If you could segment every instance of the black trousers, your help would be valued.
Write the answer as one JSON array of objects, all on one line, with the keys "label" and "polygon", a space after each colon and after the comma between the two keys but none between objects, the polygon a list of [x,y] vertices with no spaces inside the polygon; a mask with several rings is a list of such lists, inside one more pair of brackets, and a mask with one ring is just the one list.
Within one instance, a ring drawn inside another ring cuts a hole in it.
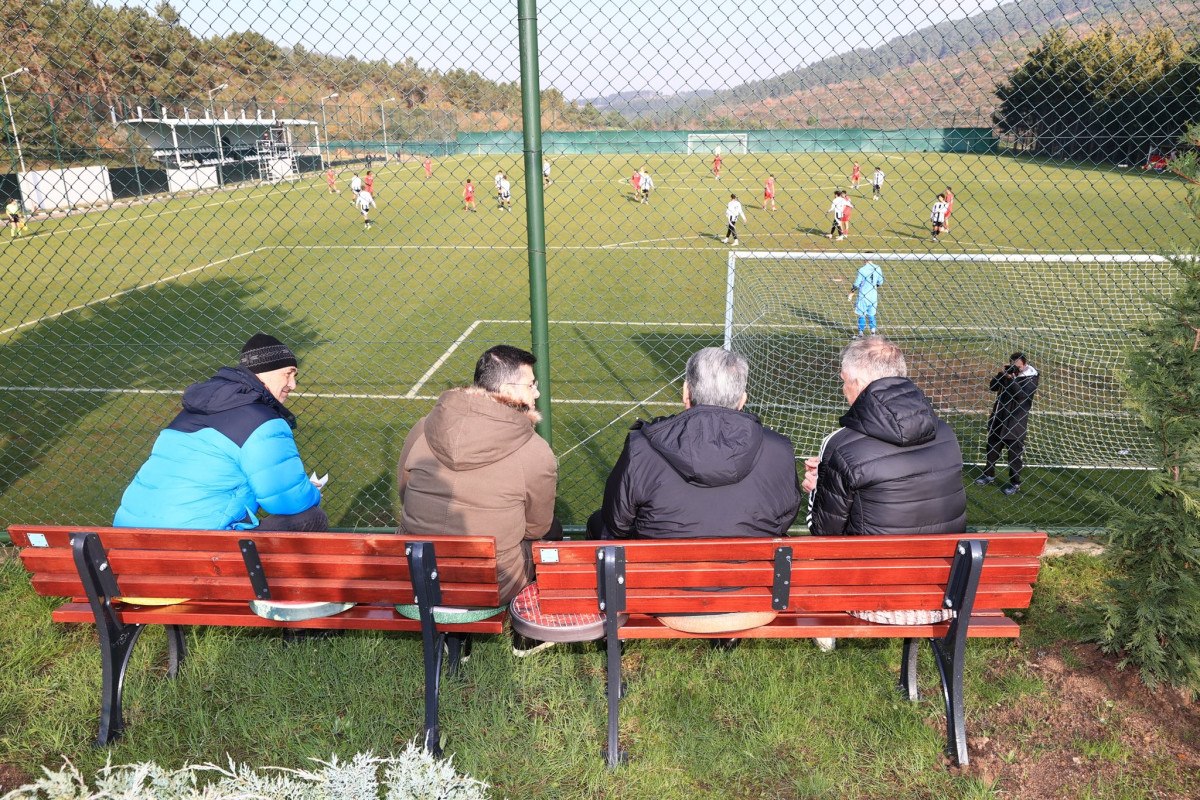
[{"label": "black trousers", "polygon": [[736,221],[729,221],[727,227],[726,238],[730,238],[737,239],[736,225]]},{"label": "black trousers", "polygon": [[1023,457],[1025,446],[1025,437],[1004,439],[999,432],[989,431],[987,442],[986,463],[983,474],[988,477],[995,477],[995,464],[999,460],[1004,449],[1008,451],[1009,480],[1010,484],[1021,484],[1020,474],[1024,466]]},{"label": "black trousers", "polygon": [[273,514],[263,517],[258,526],[253,530],[268,531],[328,531],[330,523],[326,513],[319,505],[295,514]]}]

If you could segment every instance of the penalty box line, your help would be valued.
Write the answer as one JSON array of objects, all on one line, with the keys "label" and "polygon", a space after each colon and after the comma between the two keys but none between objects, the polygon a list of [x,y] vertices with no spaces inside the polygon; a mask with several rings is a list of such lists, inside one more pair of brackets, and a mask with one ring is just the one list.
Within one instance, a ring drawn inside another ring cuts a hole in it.
[{"label": "penalty box line", "polygon": [[[425,372],[404,395],[404,399],[416,399],[424,386],[471,335],[480,325],[501,324],[530,324],[530,320],[496,319],[475,319]],[[642,322],[568,320],[550,320],[548,324],[644,327],[699,327],[720,328],[720,323]],[[583,400],[582,402],[608,402]]]}]

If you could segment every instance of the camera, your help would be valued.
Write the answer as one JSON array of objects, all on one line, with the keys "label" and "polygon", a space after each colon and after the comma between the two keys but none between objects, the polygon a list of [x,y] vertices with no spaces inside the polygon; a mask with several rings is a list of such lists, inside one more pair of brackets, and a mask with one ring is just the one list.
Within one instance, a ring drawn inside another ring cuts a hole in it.
[{"label": "camera", "polygon": [[1005,375],[1016,376],[1020,372],[1020,368],[1015,365],[1011,364],[1006,366],[1003,371]]}]

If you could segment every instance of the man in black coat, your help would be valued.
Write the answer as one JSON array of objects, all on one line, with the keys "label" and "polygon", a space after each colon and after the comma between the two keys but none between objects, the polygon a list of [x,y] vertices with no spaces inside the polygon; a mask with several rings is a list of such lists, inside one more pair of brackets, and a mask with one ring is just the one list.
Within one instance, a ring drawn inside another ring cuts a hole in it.
[{"label": "man in black coat", "polygon": [[[962,455],[952,428],[936,415],[928,398],[907,376],[906,360],[898,347],[880,335],[857,339],[842,350],[840,375],[849,409],[839,420],[842,427],[825,437],[818,456],[805,461],[804,489],[810,492],[809,528],[814,535],[930,533],[963,533],[966,525],[966,498],[962,480]],[[890,624],[942,622],[947,616],[940,610],[851,612],[871,622]],[[820,650],[829,651],[836,645],[833,638],[814,639]]]},{"label": "man in black coat", "polygon": [[815,535],[902,533],[963,533],[966,525],[966,498],[961,476],[963,456],[952,428],[936,415],[928,398],[907,376],[906,364],[901,349],[880,335],[855,340],[843,350],[841,360],[842,391],[851,407],[840,419],[841,428],[826,436],[818,456],[807,460],[804,487],[810,494],[809,528]]},{"label": "man in black coat", "polygon": [[1008,451],[1009,481],[1002,489],[1003,494],[1011,496],[1020,490],[1024,450],[1028,427],[1028,419],[1040,378],[1038,371],[1028,363],[1024,353],[1017,352],[1010,355],[1010,364],[991,379],[989,389],[997,394],[988,422],[986,462],[983,475],[974,481],[976,485],[986,485],[995,482],[995,465],[1004,449]]},{"label": "man in black coat", "polygon": [[745,411],[748,363],[742,354],[714,347],[699,350],[688,361],[682,393],[683,413],[636,424],[627,436],[625,446],[607,481],[602,508],[589,521],[589,536],[596,538],[644,538],[751,537],[784,535],[796,517],[801,499],[793,446],[789,439],[763,426],[758,417]]}]

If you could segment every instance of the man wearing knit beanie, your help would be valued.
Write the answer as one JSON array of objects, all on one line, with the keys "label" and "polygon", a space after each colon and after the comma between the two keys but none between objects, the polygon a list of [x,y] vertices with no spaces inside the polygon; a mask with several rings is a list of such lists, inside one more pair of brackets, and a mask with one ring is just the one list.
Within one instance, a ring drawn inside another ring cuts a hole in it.
[{"label": "man wearing knit beanie", "polygon": [[189,386],[182,395],[182,410],[158,437],[148,457],[125,492],[113,524],[122,527],[194,529],[326,530],[330,522],[320,506],[321,492],[307,477],[294,440],[295,416],[283,406],[296,386],[298,362],[292,350],[272,335],[255,333],[241,350],[237,367],[222,367],[211,379]]}]

